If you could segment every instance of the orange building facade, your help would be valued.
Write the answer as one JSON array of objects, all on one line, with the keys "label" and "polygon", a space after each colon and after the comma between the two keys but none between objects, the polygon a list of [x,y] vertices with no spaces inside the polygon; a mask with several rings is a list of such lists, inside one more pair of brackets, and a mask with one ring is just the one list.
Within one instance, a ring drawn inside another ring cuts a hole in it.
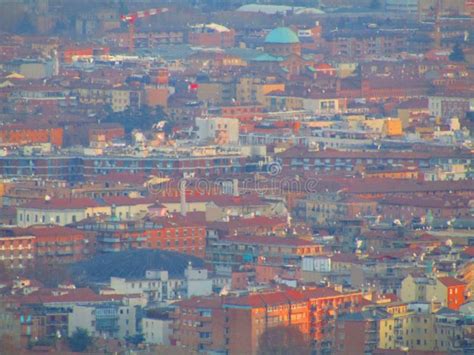
[{"label": "orange building facade", "polygon": [[174,251],[195,256],[202,258],[205,256],[206,234],[206,228],[204,223],[189,221],[182,219],[166,218],[158,219],[156,221],[144,224],[137,224],[122,222],[111,222],[89,225],[87,229],[94,232],[97,236],[96,241],[98,250],[104,252],[117,252],[130,249],[149,249]]},{"label": "orange building facade", "polygon": [[108,47],[100,48],[86,47],[84,48],[66,48],[63,52],[62,58],[65,63],[70,64],[77,58],[90,58],[96,55],[109,55],[110,51]]},{"label": "orange building facade", "polygon": [[0,128],[0,144],[13,144],[22,145],[40,143],[50,143],[55,146],[60,147],[63,145],[63,128],[31,128],[20,125],[12,125]]},{"label": "orange building facade", "polygon": [[57,263],[69,263],[78,261],[88,257],[91,251],[89,246],[89,242],[82,231],[71,228],[55,226],[35,226],[28,228],[7,228],[0,230],[0,262],[4,262],[7,267],[14,268],[24,268],[32,262]]},{"label": "orange building facade", "polygon": [[182,301],[175,304],[175,309],[172,316],[174,320],[172,328],[171,343],[195,351],[218,351],[229,354],[257,354],[260,336],[268,329],[281,326],[286,327],[295,327],[312,342],[312,348],[320,350],[325,346],[330,347],[334,342],[334,330],[335,320],[339,314],[350,312],[357,308],[362,301],[362,296],[361,292],[341,293],[328,288],[314,288],[312,289],[288,290],[258,293],[237,297],[198,297]]},{"label": "orange building facade", "polygon": [[8,268],[23,268],[25,267],[34,260],[35,252],[35,237],[31,235],[17,236],[5,230],[0,230],[0,263],[2,263]]}]

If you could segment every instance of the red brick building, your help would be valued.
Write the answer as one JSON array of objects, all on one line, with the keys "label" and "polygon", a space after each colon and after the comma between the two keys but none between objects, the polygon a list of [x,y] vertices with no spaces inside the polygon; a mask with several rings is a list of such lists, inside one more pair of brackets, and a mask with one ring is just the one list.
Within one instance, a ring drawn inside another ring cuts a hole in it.
[{"label": "red brick building", "polygon": [[235,46],[235,32],[233,29],[229,29],[223,26],[215,24],[204,24],[194,26],[192,30],[188,34],[188,43],[195,46],[214,47],[229,48]]},{"label": "red brick building", "polygon": [[224,325],[226,318],[225,311],[223,307],[223,300],[219,297],[215,296],[210,298],[196,297],[181,301],[175,304],[175,309],[172,315],[173,320],[173,333],[170,340],[172,345],[181,345],[185,347],[199,351],[217,351],[225,347],[225,332]]},{"label": "red brick building", "polygon": [[84,232],[76,229],[56,226],[43,225],[26,228],[9,228],[0,230],[0,262],[4,262],[7,267],[16,268],[23,268],[33,261],[37,262],[52,263],[69,263],[81,260],[85,258],[90,254],[94,252],[93,247],[93,243],[86,238]]},{"label": "red brick building", "polygon": [[22,236],[16,235],[14,231],[7,229],[2,229],[0,232],[0,263],[2,263],[8,268],[21,268],[25,267],[34,260],[35,254],[35,236],[26,233]]},{"label": "red brick building", "polygon": [[375,33],[369,30],[365,30],[361,31],[336,31],[326,38],[332,56],[350,58],[364,58],[368,56],[384,56],[396,54],[402,52],[406,46],[406,35],[395,34],[390,32],[382,33],[381,32]]},{"label": "red brick building", "polygon": [[378,325],[379,320],[387,317],[386,312],[373,310],[344,315],[337,320],[336,326],[335,337],[334,354],[340,355],[351,354],[365,354],[372,353],[377,348],[379,339],[378,332],[379,332]]},{"label": "red brick building", "polygon": [[37,261],[67,263],[78,261],[88,257],[93,251],[90,246],[90,241],[86,238],[85,233],[77,229],[65,227],[53,226],[33,226],[24,230],[29,234],[35,236],[35,257]]},{"label": "red brick building", "polygon": [[418,197],[414,198],[406,197],[391,197],[379,202],[379,212],[388,219],[393,219],[410,220],[414,217],[422,217],[431,212],[434,217],[439,218],[449,219],[454,217],[459,218],[468,218],[471,214],[469,203],[469,198],[463,198],[460,196],[451,196],[448,194],[438,197]]},{"label": "red brick building", "polygon": [[106,142],[112,141],[113,139],[124,138],[125,134],[124,127],[119,124],[103,124],[99,125],[93,125],[89,127],[88,132],[88,136],[89,142],[96,141],[99,136],[103,136]]},{"label": "red brick building", "polygon": [[101,252],[117,252],[132,249],[154,249],[175,251],[186,254],[194,255],[201,258],[205,256],[206,232],[206,226],[205,221],[198,218],[187,218],[180,215],[176,215],[171,217],[158,217],[148,221],[117,221],[111,220],[93,223],[87,222],[83,223],[78,226],[81,230],[87,231],[88,234],[96,236],[97,250]]},{"label": "red brick building", "polygon": [[63,143],[63,128],[47,127],[35,127],[17,124],[19,125],[11,125],[0,128],[0,144],[17,144],[19,145],[41,143],[50,143],[56,146],[61,147]]},{"label": "red brick building", "polygon": [[197,351],[219,351],[231,354],[256,354],[258,350],[259,338],[267,329],[279,326],[286,326],[295,327],[312,341],[313,349],[322,349],[324,345],[329,348],[333,342],[334,324],[337,315],[353,311],[362,301],[362,296],[360,292],[342,293],[326,288],[313,288],[311,289],[287,290],[258,293],[237,297],[217,297],[207,298],[199,297],[175,303],[173,330],[171,337],[172,344]]}]

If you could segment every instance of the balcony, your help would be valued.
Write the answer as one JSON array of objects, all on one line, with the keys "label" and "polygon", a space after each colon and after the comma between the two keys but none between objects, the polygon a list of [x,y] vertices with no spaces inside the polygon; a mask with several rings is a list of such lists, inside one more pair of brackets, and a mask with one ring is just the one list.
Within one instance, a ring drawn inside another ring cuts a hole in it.
[{"label": "balcony", "polygon": [[60,246],[73,246],[74,244],[74,242],[70,241],[66,242],[57,242],[57,245]]},{"label": "balcony", "polygon": [[212,338],[210,337],[208,338],[199,338],[199,343],[204,344],[211,344],[212,342]]},{"label": "balcony", "polygon": [[197,328],[199,332],[210,332],[212,331],[212,327],[210,322],[207,322],[202,324]]},{"label": "balcony", "polygon": [[200,322],[204,325],[205,324],[209,324],[211,322],[212,318],[211,316],[199,315],[196,318],[196,320]]},{"label": "balcony", "polygon": [[69,256],[74,254],[73,251],[61,250],[63,251],[57,251],[56,254],[58,256]]},{"label": "balcony", "polygon": [[120,248],[110,248],[104,247],[106,248],[102,248],[101,251],[104,252],[108,253],[109,252],[119,252],[121,251]]},{"label": "balcony", "polygon": [[99,239],[100,242],[105,243],[120,243],[120,238],[104,237],[106,238],[103,238]]}]

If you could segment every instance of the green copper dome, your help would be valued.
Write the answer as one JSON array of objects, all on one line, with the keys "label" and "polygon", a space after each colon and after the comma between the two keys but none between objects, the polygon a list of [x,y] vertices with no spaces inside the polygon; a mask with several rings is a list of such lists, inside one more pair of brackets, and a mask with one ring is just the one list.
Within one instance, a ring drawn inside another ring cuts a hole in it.
[{"label": "green copper dome", "polygon": [[291,30],[290,28],[286,27],[280,27],[273,30],[267,35],[265,39],[265,43],[270,44],[292,44],[299,43],[299,39],[296,33]]}]

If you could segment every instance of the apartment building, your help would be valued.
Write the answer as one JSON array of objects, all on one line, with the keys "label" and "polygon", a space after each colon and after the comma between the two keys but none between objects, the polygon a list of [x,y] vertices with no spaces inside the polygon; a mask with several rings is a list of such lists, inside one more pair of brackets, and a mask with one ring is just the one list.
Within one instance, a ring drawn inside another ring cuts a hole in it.
[{"label": "apartment building", "polygon": [[360,292],[346,292],[342,293],[326,288],[310,288],[304,289],[269,291],[240,296],[214,297],[199,297],[177,302],[174,306],[171,344],[197,351],[225,352],[231,355],[236,354],[257,354],[259,346],[259,338],[268,330],[277,327],[292,327],[308,339],[314,349],[320,351],[329,350],[334,342],[334,328],[336,317],[345,313],[354,311],[362,303],[362,296]]}]

